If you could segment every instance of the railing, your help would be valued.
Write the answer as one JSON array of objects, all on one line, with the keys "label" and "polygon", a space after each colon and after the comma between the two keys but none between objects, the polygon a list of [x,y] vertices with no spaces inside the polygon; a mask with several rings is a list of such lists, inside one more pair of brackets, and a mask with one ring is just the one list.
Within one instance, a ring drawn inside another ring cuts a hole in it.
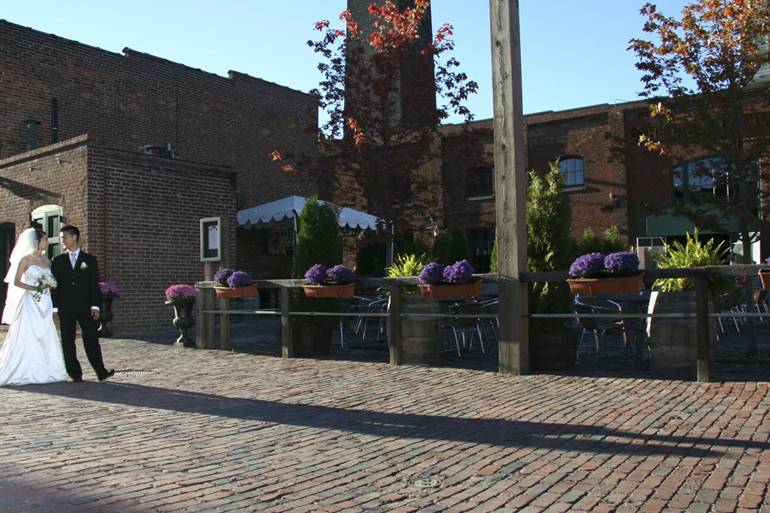
[{"label": "railing", "polygon": [[[493,317],[493,314],[477,314],[461,315],[453,313],[435,314],[411,314],[402,311],[402,294],[401,287],[417,285],[417,278],[368,278],[357,281],[356,287],[369,289],[388,288],[390,293],[388,313],[290,311],[289,290],[308,284],[305,280],[290,279],[258,280],[258,289],[279,289],[280,309],[230,310],[228,299],[220,299],[220,308],[215,308],[213,289],[218,283],[209,281],[195,283],[198,293],[197,302],[198,326],[196,338],[197,348],[212,348],[214,336],[214,315],[221,315],[220,336],[222,348],[228,348],[230,337],[229,315],[253,315],[276,316],[281,318],[282,356],[288,358],[294,356],[294,342],[291,330],[290,317],[295,316],[372,317],[386,319],[386,332],[390,364],[399,366],[403,362],[400,331],[400,319],[412,317],[439,317],[468,318]],[[695,280],[696,310],[694,316],[683,313],[589,314],[564,313],[530,314],[525,315],[524,323],[529,318],[558,318],[569,319],[592,318],[697,318],[697,371],[698,381],[709,381],[711,372],[709,318],[724,316],[723,314],[709,312],[709,293],[708,280],[712,277],[727,277],[756,276],[761,265],[732,265],[681,269],[649,269],[644,271],[646,281],[667,278],[691,278]],[[560,282],[568,279],[568,272],[529,272],[521,274],[521,282]],[[476,277],[488,282],[501,281],[501,277],[496,274],[477,274]],[[770,317],[770,314],[747,314],[743,317]]]}]

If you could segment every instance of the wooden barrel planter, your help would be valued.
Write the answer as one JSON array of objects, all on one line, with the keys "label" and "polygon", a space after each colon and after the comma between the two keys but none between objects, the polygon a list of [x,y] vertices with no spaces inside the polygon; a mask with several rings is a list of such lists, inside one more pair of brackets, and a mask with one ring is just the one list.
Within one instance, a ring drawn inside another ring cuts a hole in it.
[{"label": "wooden barrel planter", "polygon": [[328,327],[301,324],[293,327],[294,352],[295,356],[310,358],[321,357],[329,355],[331,346],[332,332]]},{"label": "wooden barrel planter", "polygon": [[530,335],[530,366],[532,370],[539,371],[560,371],[572,369],[575,367],[577,353],[577,337],[575,333],[570,330],[565,329],[563,333],[538,333]]},{"label": "wooden barrel planter", "polygon": [[[651,363],[653,370],[665,374],[693,378],[697,371],[697,319],[694,317],[685,319],[663,318],[651,318],[648,324],[648,332],[651,355]],[[651,299],[648,313],[683,313],[695,316],[696,310],[696,295],[693,290],[683,292],[659,292],[655,301]],[[716,332],[716,323],[715,319],[709,319],[709,325],[711,350],[713,355]]]},{"label": "wooden barrel planter", "polygon": [[[401,338],[403,363],[434,363],[441,358],[440,321],[439,317],[406,317],[401,319]],[[409,314],[439,314],[439,306],[437,302],[424,299],[417,296],[403,296],[402,312]]]}]

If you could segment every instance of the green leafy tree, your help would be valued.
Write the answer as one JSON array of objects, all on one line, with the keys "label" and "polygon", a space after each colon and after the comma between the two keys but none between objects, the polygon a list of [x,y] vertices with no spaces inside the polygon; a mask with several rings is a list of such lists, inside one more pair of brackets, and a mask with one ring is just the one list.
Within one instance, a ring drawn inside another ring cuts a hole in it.
[{"label": "green leafy tree", "polygon": [[328,204],[319,202],[316,196],[312,196],[305,204],[299,218],[299,229],[294,268],[294,278],[302,278],[309,267],[315,264],[320,264],[330,267],[342,262],[342,241],[337,220],[337,215],[333,207]]},{"label": "green leafy tree", "polygon": [[[337,214],[331,205],[319,202],[316,196],[312,196],[305,204],[299,218],[299,231],[294,266],[294,278],[303,278],[305,273],[311,265],[320,264],[330,267],[342,262],[342,241],[337,220]],[[301,311],[314,310],[318,311],[335,312],[339,311],[341,304],[340,300],[328,298],[318,299],[306,298],[300,288],[292,293],[291,309]],[[331,329],[336,326],[338,319],[333,317],[312,318],[308,317],[292,317],[292,326],[296,327],[312,325]]]},{"label": "green leafy tree", "polygon": [[[652,39],[631,39],[629,48],[637,55],[637,68],[642,71],[643,96],[650,100],[650,114],[654,127],[640,136],[639,144],[651,151],[680,159],[714,155],[718,157],[718,165],[705,165],[691,171],[694,175],[683,180],[684,198],[677,202],[675,210],[696,222],[700,227],[726,233],[737,229],[743,248],[744,263],[751,263],[749,247],[753,240],[752,232],[767,225],[759,208],[761,169],[758,163],[770,146],[770,123],[766,112],[770,82],[760,72],[768,63],[767,44],[770,31],[770,7],[767,0],[697,0],[685,5],[679,17],[664,16],[653,3],[646,3],[640,12],[645,19],[644,30]],[[716,194],[702,191],[704,181],[727,194]]]},{"label": "green leafy tree", "polygon": [[[530,170],[526,212],[528,236],[528,271],[533,272],[558,271],[566,269],[570,262],[570,256],[568,250],[570,246],[570,231],[569,212],[561,191],[563,184],[563,178],[557,162],[550,162],[547,173],[541,174]],[[567,283],[534,283],[530,285],[530,312],[535,313],[555,313],[568,311],[571,300]],[[534,319],[531,324],[535,332],[553,332],[563,328],[564,321]]]},{"label": "green leafy tree", "polygon": [[450,265],[467,257],[467,244],[464,236],[461,230],[457,229],[453,229],[440,233],[435,239],[431,254],[432,260],[438,263],[446,265]]}]

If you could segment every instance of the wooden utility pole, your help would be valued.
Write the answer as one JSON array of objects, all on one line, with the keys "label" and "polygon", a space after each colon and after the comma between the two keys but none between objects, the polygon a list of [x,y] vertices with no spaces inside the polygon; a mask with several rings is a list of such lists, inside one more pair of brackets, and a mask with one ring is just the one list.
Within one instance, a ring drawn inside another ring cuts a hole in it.
[{"label": "wooden utility pole", "polygon": [[525,166],[519,20],[519,0],[490,0],[494,112],[494,153],[497,251],[498,263],[500,308],[499,372],[503,374],[518,375],[529,372],[529,352],[527,306],[527,287],[520,281],[520,274],[527,269],[527,246],[526,201],[527,179]]}]

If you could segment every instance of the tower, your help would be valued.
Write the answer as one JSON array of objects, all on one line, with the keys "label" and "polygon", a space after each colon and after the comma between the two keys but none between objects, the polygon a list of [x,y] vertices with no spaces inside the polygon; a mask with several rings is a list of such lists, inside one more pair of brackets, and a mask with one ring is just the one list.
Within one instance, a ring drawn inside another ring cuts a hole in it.
[{"label": "tower", "polygon": [[[430,54],[421,53],[432,41],[432,23],[430,9],[418,32],[420,43],[410,50],[410,54],[401,64],[396,76],[390,78],[394,82],[393,93],[398,97],[388,104],[395,112],[386,113],[391,119],[391,125],[395,126],[416,127],[432,118],[435,114],[436,105],[435,90],[435,74],[433,58]],[[371,3],[383,4],[386,0],[348,0],[347,7],[364,32],[358,39],[348,41],[349,48],[363,47],[363,55],[371,57],[374,51],[368,44],[372,26],[368,8]],[[401,10],[414,6],[414,0],[391,0]],[[356,78],[351,76],[349,66],[346,81],[349,85]],[[355,104],[350,106],[355,111]]]}]

